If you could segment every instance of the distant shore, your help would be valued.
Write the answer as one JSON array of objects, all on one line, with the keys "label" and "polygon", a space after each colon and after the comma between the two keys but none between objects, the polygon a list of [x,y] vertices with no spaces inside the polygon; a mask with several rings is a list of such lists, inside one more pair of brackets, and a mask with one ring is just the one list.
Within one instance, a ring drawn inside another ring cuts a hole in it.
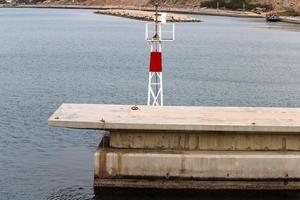
[{"label": "distant shore", "polygon": [[[220,9],[198,8],[179,8],[161,7],[160,12],[176,13],[181,14],[207,15],[222,16],[233,17],[256,18],[265,18],[265,13],[259,14],[253,12],[247,11],[236,11],[224,9]],[[109,5],[105,6],[97,5],[83,5],[77,4],[79,5],[67,4],[39,4],[27,5],[23,4],[13,5],[6,4],[4,5],[0,5],[0,7],[9,8],[31,8],[66,9],[82,9],[103,10],[114,9],[133,10],[150,11],[154,11],[154,8],[150,7],[146,7],[142,6],[143,7],[129,6],[115,6]],[[300,24],[300,17],[286,16],[288,17],[280,17],[280,21],[290,23]]]},{"label": "distant shore", "polygon": [[[219,16],[240,17],[261,18],[265,17],[264,15],[253,13],[255,12],[243,11],[237,11],[218,9],[196,8],[177,8],[161,7],[160,10],[162,12],[168,12],[181,14],[185,14],[214,15]],[[46,8],[67,9],[95,9],[99,10],[114,9],[138,10],[147,11],[154,11],[154,8],[150,7],[146,7],[126,6],[112,6],[90,5],[73,5],[51,4],[35,4],[31,5],[27,4],[23,4],[11,5],[7,4],[2,7],[11,8]]]}]

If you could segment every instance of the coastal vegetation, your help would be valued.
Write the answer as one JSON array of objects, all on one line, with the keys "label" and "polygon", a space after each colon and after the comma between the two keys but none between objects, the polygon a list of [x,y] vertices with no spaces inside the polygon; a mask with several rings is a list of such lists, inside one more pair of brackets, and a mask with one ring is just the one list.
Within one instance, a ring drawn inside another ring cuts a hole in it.
[{"label": "coastal vegetation", "polygon": [[[168,6],[191,7],[198,7],[215,8],[235,10],[252,10],[257,9],[267,11],[274,10],[275,8],[281,10],[279,11],[283,13],[283,15],[290,15],[294,16],[300,14],[300,1],[298,0],[159,0],[159,2],[163,5]],[[153,3],[157,1],[155,0],[150,0],[149,3]]]},{"label": "coastal vegetation", "polygon": [[264,10],[270,10],[272,9],[272,5],[268,3],[253,3],[249,0],[226,0],[208,0],[201,3],[202,8],[203,7],[212,8],[225,8],[235,10],[243,9],[248,10],[252,10],[259,7],[260,8]]},{"label": "coastal vegetation", "polygon": [[281,16],[299,16],[300,15],[299,11],[298,13],[295,9],[288,8],[284,8],[286,9],[282,9],[278,11],[278,14]]}]

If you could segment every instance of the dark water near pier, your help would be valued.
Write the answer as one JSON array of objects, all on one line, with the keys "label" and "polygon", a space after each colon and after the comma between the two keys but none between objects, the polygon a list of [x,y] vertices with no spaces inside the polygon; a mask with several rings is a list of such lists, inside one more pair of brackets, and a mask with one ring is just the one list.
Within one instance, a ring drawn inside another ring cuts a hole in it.
[{"label": "dark water near pier", "polygon": [[[62,102],[87,103],[146,104],[148,72],[148,47],[144,40],[144,22],[94,14],[89,10],[8,9],[0,9],[0,199],[100,199],[104,196],[95,196],[92,188],[93,180],[93,154],[101,138],[101,132],[60,129],[47,127],[47,119]],[[300,106],[300,25],[282,24],[266,24],[263,19],[248,19],[202,16],[204,23],[194,24],[177,24],[176,41],[164,46],[164,84],[165,104],[170,105],[266,106],[282,106],[295,107]],[[252,192],[206,192],[192,196],[184,192],[179,195],[175,193],[170,199],[186,199],[191,197],[195,199],[299,199],[296,193]],[[119,195],[115,199],[133,199],[138,197]],[[155,198],[151,194],[142,198]],[[155,199],[166,199],[162,195]]]}]

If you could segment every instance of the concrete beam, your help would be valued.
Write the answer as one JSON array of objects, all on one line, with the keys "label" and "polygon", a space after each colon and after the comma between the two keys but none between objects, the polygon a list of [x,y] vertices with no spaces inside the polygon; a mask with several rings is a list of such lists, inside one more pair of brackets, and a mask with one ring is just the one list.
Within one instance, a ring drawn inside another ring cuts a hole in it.
[{"label": "concrete beam", "polygon": [[116,178],[112,179],[100,178],[96,178],[94,182],[94,188],[104,189],[107,188],[111,189],[120,188],[146,189],[167,190],[204,190],[277,190],[300,190],[300,181],[294,180],[286,181],[288,180],[271,180],[267,181],[251,180],[244,181],[238,180],[184,180],[163,180],[155,179],[157,180],[147,179],[132,179]]},{"label": "concrete beam", "polygon": [[217,179],[230,180],[234,179],[243,180],[267,180],[269,179],[278,180],[300,179],[300,152],[257,152],[251,151],[247,152],[229,151],[171,151],[157,151],[133,150],[127,149],[119,150],[103,148],[97,151],[95,155],[95,178],[116,178],[121,177],[126,178],[151,178],[163,180],[174,179],[196,179],[200,180],[207,179]]},{"label": "concrete beam", "polygon": [[187,131],[183,132],[177,131],[155,131],[133,130],[110,130],[110,147],[115,148],[147,149],[166,150],[215,150],[219,151],[228,150],[250,150],[255,151],[277,150],[285,151],[287,150],[300,151],[300,134],[256,132],[252,133],[248,132],[229,132],[195,131]]}]

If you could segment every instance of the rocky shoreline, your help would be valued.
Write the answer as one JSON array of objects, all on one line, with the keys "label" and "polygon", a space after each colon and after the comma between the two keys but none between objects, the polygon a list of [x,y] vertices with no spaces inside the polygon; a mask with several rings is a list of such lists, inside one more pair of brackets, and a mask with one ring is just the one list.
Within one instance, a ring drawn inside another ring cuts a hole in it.
[{"label": "rocky shoreline", "polygon": [[[153,21],[154,19],[154,12],[149,11],[133,10],[129,10],[113,9],[110,9],[106,10],[101,10],[94,12],[98,14],[117,16],[127,18],[135,19],[140,20],[149,21]],[[167,13],[166,18],[167,21],[170,22],[201,22],[201,20],[185,15],[174,14],[172,13]]]},{"label": "rocky shoreline", "polygon": [[[184,14],[207,15],[224,16],[233,17],[241,17],[258,18],[262,18],[266,16],[259,14],[258,14],[251,12],[245,11],[241,11],[225,10],[219,9],[197,8],[179,8],[165,7],[161,7],[160,12],[174,13],[179,14]],[[60,4],[48,4],[43,3],[39,4],[23,4],[11,5],[7,4],[2,6],[2,7],[11,8],[44,8],[67,9],[88,9],[105,10],[112,9],[129,10],[154,11],[154,7],[148,7],[144,6],[140,7],[134,6],[113,6],[109,5],[105,6],[97,5],[88,5]]]},{"label": "rocky shoreline", "polygon": [[[259,18],[265,18],[265,14],[259,14],[251,12],[245,11],[237,11],[218,9],[196,8],[177,8],[164,7],[160,8],[161,13],[162,12],[181,14],[207,15],[221,16],[234,17]],[[94,5],[85,5],[63,4],[46,4],[34,4],[30,5],[26,4],[13,5],[5,4],[0,5],[0,8],[30,8],[63,9],[82,9],[101,10],[99,11],[112,9],[125,10],[123,9],[129,10],[154,11],[152,7],[120,6],[114,6],[106,5],[108,6]],[[293,17],[280,17],[280,21],[288,23],[300,24],[300,17]]]},{"label": "rocky shoreline", "polygon": [[295,24],[300,24],[300,17],[281,17],[278,19],[282,22],[290,23]]}]

